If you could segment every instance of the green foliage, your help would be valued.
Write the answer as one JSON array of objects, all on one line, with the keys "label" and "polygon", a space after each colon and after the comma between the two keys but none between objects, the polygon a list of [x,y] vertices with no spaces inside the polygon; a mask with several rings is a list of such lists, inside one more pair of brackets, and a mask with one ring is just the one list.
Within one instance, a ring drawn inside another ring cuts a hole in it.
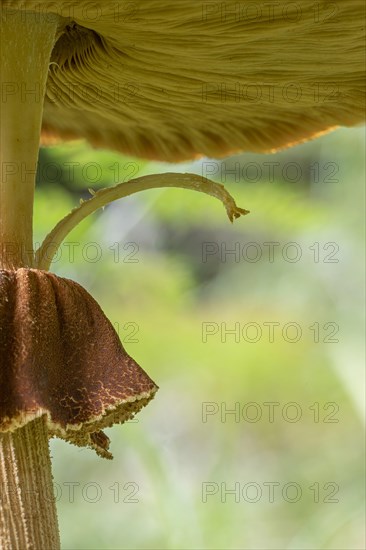
[{"label": "green foliage", "polygon": [[[72,264],[65,249],[53,269],[82,283],[97,299],[117,329],[127,350],[161,387],[154,401],[132,423],[108,430],[115,459],[111,464],[61,441],[52,442],[55,481],[61,489],[58,502],[63,549],[175,548],[316,549],[363,548],[363,480],[361,403],[362,399],[362,316],[361,311],[363,256],[361,252],[363,213],[360,205],[363,194],[362,135],[358,130],[343,131],[272,157],[249,155],[228,159],[228,163],[298,162],[302,166],[338,164],[337,182],[325,182],[329,170],[316,181],[309,174],[294,184],[283,179],[225,183],[239,205],[251,210],[251,214],[230,226],[220,204],[200,195],[179,190],[147,192],[113,205],[76,228],[69,240],[79,244]],[[41,185],[37,194],[37,238],[76,201],[64,187]],[[236,501],[233,494],[222,503],[219,493],[202,501],[203,482],[235,484],[257,483],[263,492],[259,502]],[[214,327],[257,324],[263,332],[257,343],[220,332],[202,339],[204,323]],[[298,502],[288,502],[280,495],[284,484],[294,482],[302,486],[302,495]],[[303,337],[295,344],[282,337],[283,326],[290,322],[300,325]],[[76,150],[75,158],[109,164],[110,158],[105,153]],[[282,250],[290,242],[297,242],[303,254],[298,262],[285,261]],[[97,262],[87,261],[81,252],[86,243],[97,243],[103,255]],[[296,423],[285,419],[282,413],[287,403],[297,403],[303,416]],[[239,242],[240,258],[220,256],[222,242],[229,248]],[[217,242],[220,251],[202,260],[202,246],[207,242]],[[262,258],[250,262],[249,242],[260,244]],[[258,404],[263,416],[254,423],[247,419],[256,409],[245,408],[249,402]],[[268,338],[267,322],[279,322],[279,331],[273,342]],[[332,249],[323,249],[327,243],[337,243],[336,264],[325,261]],[[326,322],[338,325],[337,342],[326,342],[332,327],[324,329]],[[267,482],[280,483],[274,502],[269,502]],[[212,403],[219,411],[202,420],[205,403]],[[224,406],[233,410],[238,402],[242,416],[221,415]],[[266,242],[278,242],[272,262],[268,258]],[[269,422],[267,402],[278,403],[273,422]],[[334,486],[338,486],[337,502],[324,502]],[[161,164],[144,166],[145,172],[162,170]],[[190,169],[201,174],[202,164],[195,162]],[[70,499],[70,482],[76,482],[74,498]],[[319,325],[319,342],[315,342],[316,321]],[[315,501],[316,482],[319,489],[319,502]],[[92,503],[98,487],[101,498]],[[331,412],[338,422],[326,421]]]}]

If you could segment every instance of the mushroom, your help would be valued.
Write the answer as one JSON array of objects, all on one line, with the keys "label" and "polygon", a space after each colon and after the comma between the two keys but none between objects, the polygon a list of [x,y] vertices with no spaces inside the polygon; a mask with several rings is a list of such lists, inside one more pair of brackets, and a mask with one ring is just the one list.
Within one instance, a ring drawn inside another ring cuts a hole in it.
[{"label": "mushroom", "polygon": [[77,444],[90,446],[109,459],[108,439],[101,430],[106,426],[127,420],[153,397],[158,387],[127,354],[97,303],[79,284],[48,272],[53,253],[71,229],[91,212],[120,197],[157,186],[183,187],[211,194],[222,201],[231,220],[249,212],[238,207],[223,187],[199,176],[175,174],[143,177],[99,192],[60,221],[37,252],[33,253],[32,222],[35,175],[39,143],[47,144],[62,139],[85,138],[93,144],[146,158],[175,161],[201,156],[222,156],[237,151],[271,151],[309,139],[340,125],[351,126],[364,119],[364,8],[362,0],[336,0],[330,4],[300,5],[282,1],[263,5],[236,1],[216,2],[141,0],[136,3],[117,2],[0,0],[1,18],[0,287],[0,473],[8,487],[0,493],[0,543],[2,548],[59,548],[59,538],[54,498],[43,498],[40,488],[52,489],[52,477],[48,438],[54,434]]}]

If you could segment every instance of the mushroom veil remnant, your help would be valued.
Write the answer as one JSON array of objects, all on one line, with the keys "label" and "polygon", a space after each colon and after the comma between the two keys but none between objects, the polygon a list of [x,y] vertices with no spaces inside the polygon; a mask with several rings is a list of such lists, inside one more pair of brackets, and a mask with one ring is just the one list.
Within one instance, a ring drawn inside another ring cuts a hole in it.
[{"label": "mushroom veil remnant", "polygon": [[95,300],[79,284],[49,272],[52,256],[68,233],[89,214],[122,197],[154,187],[180,187],[210,194],[222,202],[231,221],[249,212],[237,206],[224,187],[195,174],[168,174],[142,177],[97,192],[58,223],[35,252],[33,244],[33,210],[35,179],[39,145],[82,137],[93,145],[148,159],[179,161],[201,156],[220,157],[238,151],[268,152],[310,139],[336,127],[357,125],[364,120],[364,4],[362,0],[334,0],[332,13],[314,9],[314,2],[303,2],[289,13],[287,1],[274,2],[272,10],[260,5],[254,15],[249,2],[198,2],[194,0],[140,0],[134,3],[115,2],[0,0],[1,17],[0,206],[0,474],[11,489],[0,493],[0,547],[6,549],[60,548],[54,498],[41,499],[37,487],[47,487],[52,494],[52,478],[48,439],[55,435],[78,445],[90,447],[103,457],[110,458],[109,441],[102,428],[128,420],[153,398],[158,387],[123,348],[116,333]]},{"label": "mushroom veil remnant", "polygon": [[108,448],[109,440],[100,429],[129,419],[153,397],[157,387],[123,348],[115,331],[93,298],[78,284],[45,271],[21,268],[17,270],[0,270],[0,358],[2,367],[0,374],[2,397],[0,404],[0,431],[13,431],[44,414],[47,418],[47,426],[50,434],[63,438],[77,445],[93,447],[102,457],[111,458]]}]

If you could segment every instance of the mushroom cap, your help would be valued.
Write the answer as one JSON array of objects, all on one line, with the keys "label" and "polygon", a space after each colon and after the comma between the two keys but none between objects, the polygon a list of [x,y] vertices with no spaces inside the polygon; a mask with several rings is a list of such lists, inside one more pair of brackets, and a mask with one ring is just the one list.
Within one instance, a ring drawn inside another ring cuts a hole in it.
[{"label": "mushroom cap", "polygon": [[[52,55],[45,104],[42,140],[49,143],[56,138],[85,138],[95,145],[146,158],[173,161],[188,159],[201,155],[217,157],[240,151],[264,152],[299,143],[338,126],[351,126],[363,122],[365,115],[365,11],[364,0],[335,0],[331,2],[255,2],[231,0],[220,2],[189,0],[141,0],[130,2],[46,1],[32,3],[43,11],[61,15],[58,37]],[[32,2],[21,0],[3,2],[16,8],[30,9]]]},{"label": "mushroom cap", "polygon": [[133,359],[126,353],[114,329],[95,300],[78,283],[44,271],[22,268],[15,271],[0,270],[0,432],[13,431],[39,416],[46,415],[50,434],[63,438],[77,445],[93,447],[102,457],[111,458],[108,448],[109,440],[100,429],[128,420],[152,399],[158,388]]}]

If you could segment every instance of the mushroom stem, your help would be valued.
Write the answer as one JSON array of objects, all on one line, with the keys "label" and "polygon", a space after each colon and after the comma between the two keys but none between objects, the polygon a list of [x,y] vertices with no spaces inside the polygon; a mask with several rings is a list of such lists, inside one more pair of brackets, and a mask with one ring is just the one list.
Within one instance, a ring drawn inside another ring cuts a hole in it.
[{"label": "mushroom stem", "polygon": [[[49,14],[33,13],[0,7],[1,25],[0,73],[0,248],[0,268],[13,270],[22,267],[32,267],[34,258],[32,228],[34,189],[46,82],[51,53],[55,40],[58,18]],[[22,549],[59,548],[59,540],[55,501],[52,489],[52,478],[47,429],[43,419],[37,419],[24,427],[8,433],[0,434],[0,473],[1,477],[0,498],[0,547],[4,550]],[[4,365],[0,365],[0,372]]]},{"label": "mushroom stem", "polygon": [[8,10],[2,7],[1,14],[0,84],[1,93],[0,114],[0,165],[1,169],[0,182],[0,268],[32,267],[33,263],[32,225],[34,192],[45,90],[51,51],[54,45],[57,26],[57,17],[49,14],[45,15],[23,11]]},{"label": "mushroom stem", "polygon": [[11,433],[0,434],[0,476],[2,481],[0,495],[0,547],[4,550],[18,550],[58,549],[60,545],[57,524],[56,510],[54,504],[53,486],[48,441],[48,432],[44,416]]}]

